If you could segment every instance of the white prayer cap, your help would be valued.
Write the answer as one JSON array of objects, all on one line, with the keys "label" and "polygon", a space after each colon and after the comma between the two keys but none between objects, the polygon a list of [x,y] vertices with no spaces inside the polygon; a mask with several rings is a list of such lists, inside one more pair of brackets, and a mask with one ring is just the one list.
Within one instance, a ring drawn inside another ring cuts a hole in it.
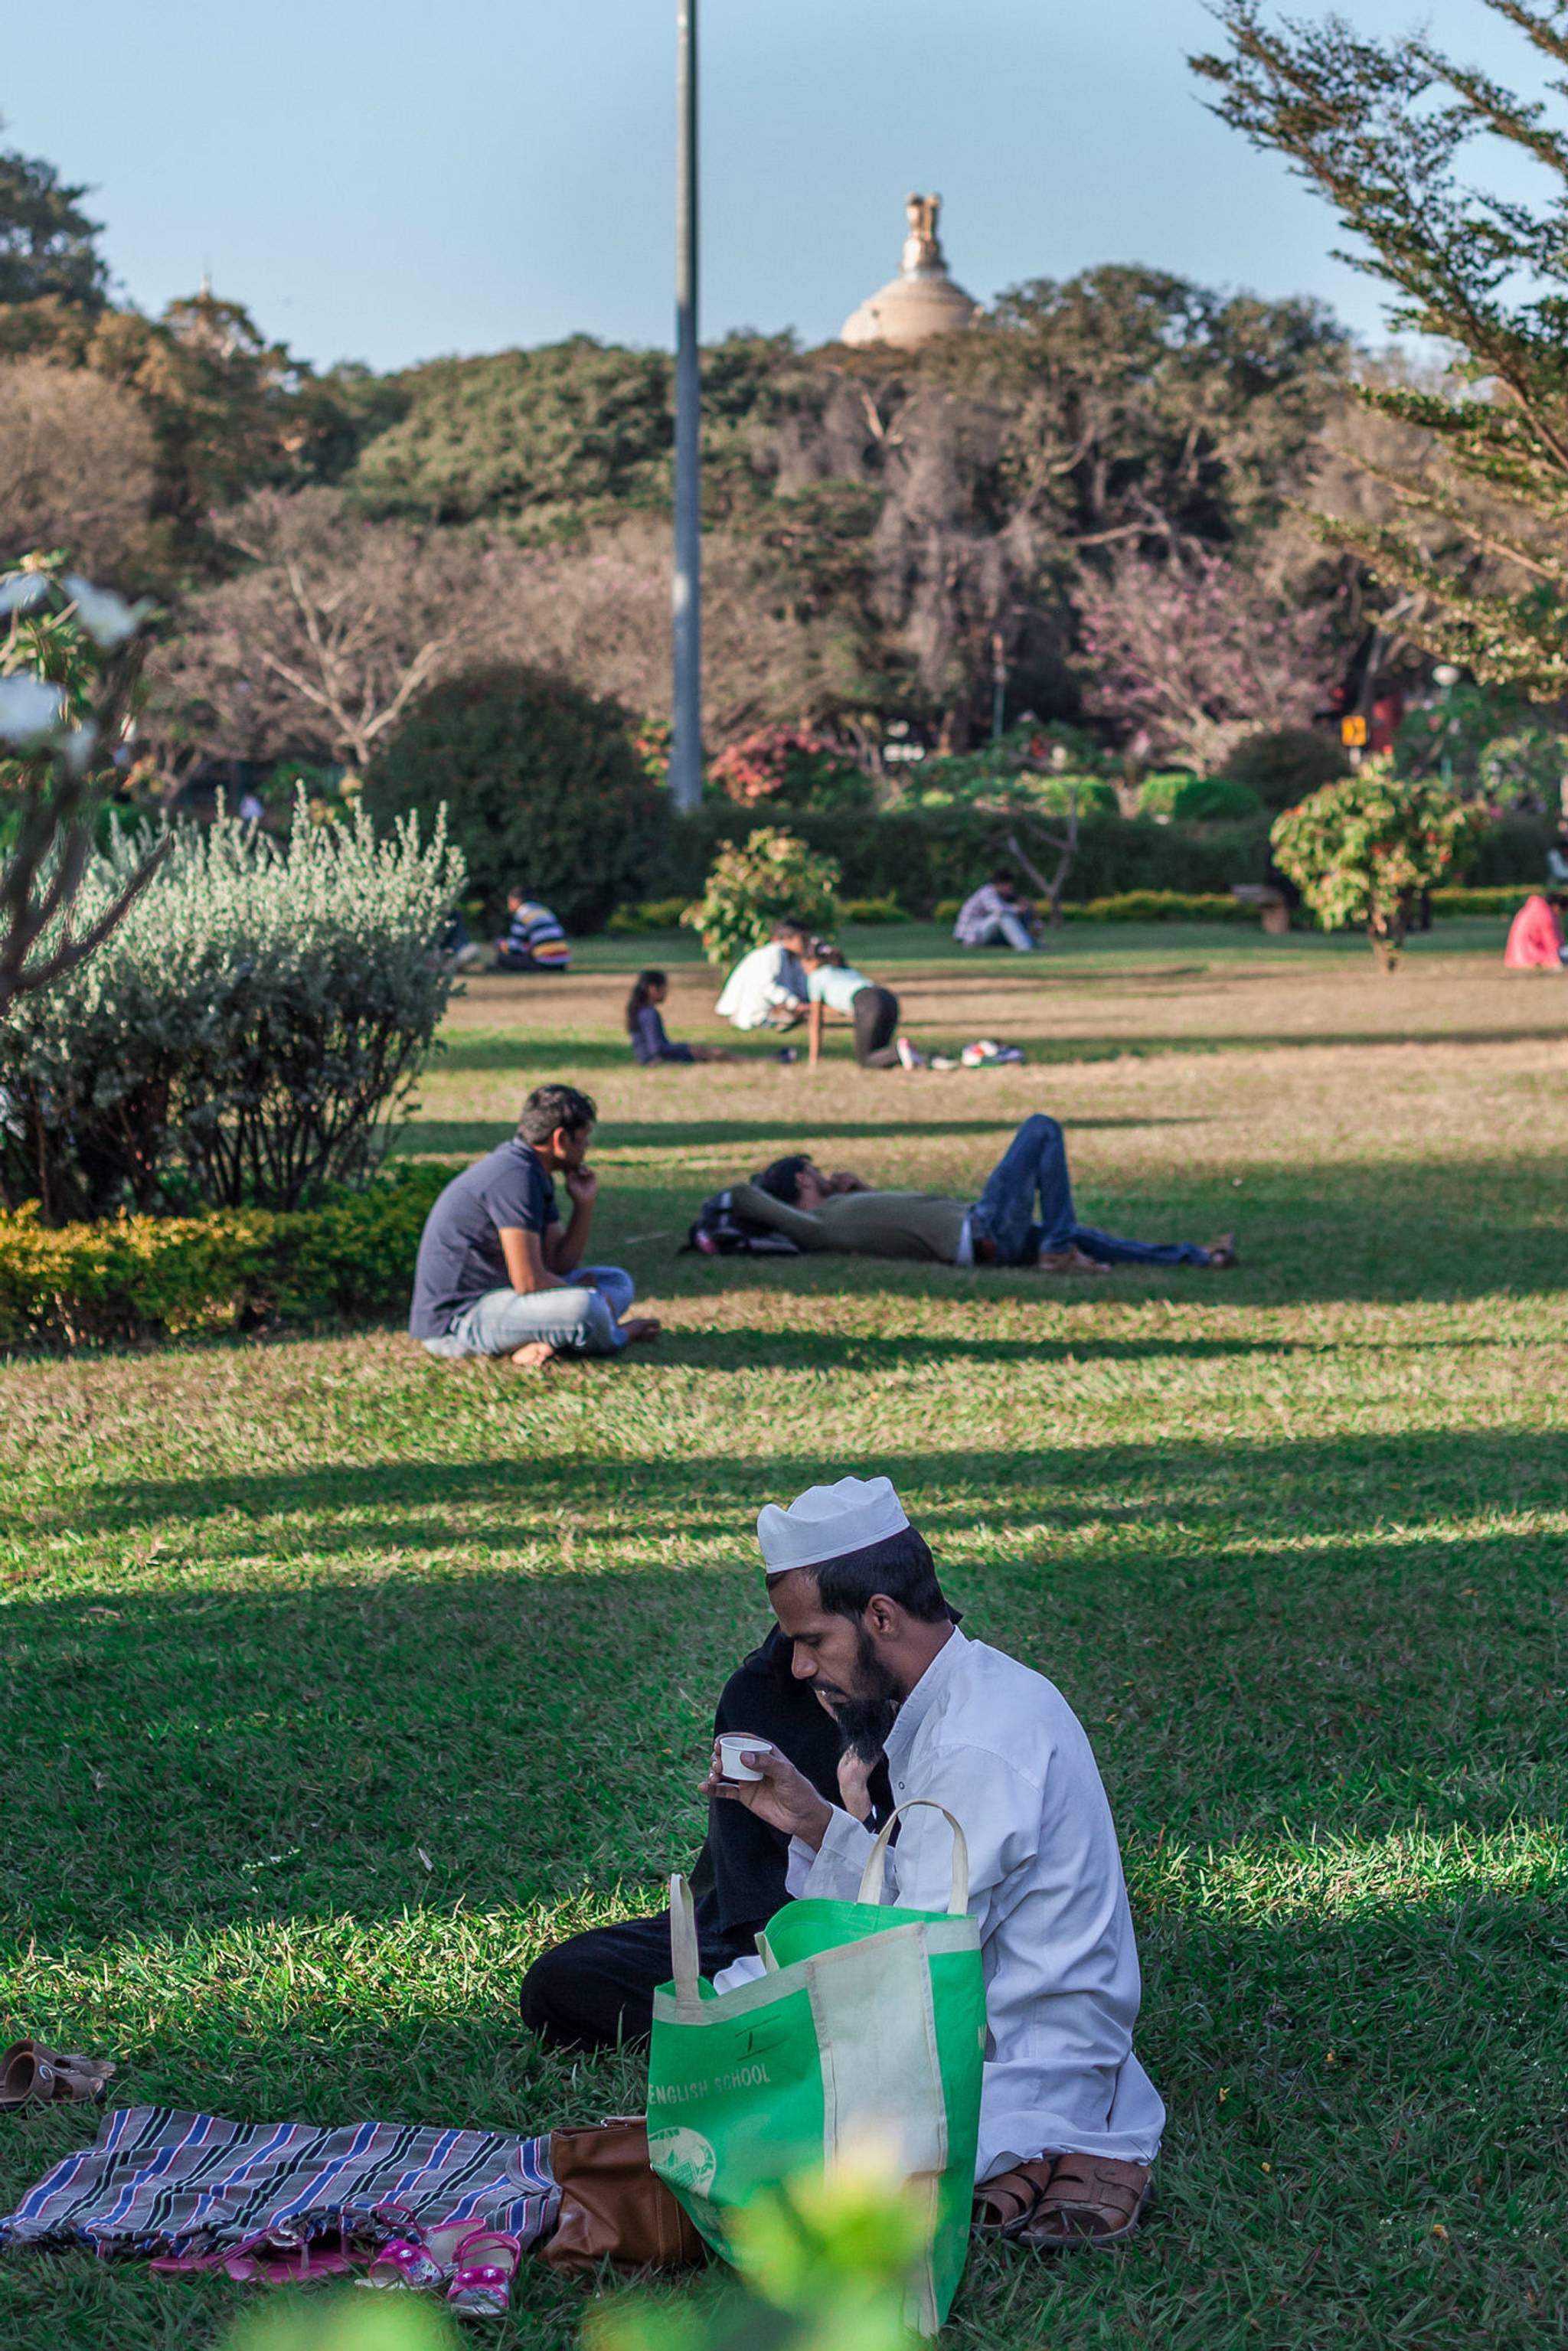
[{"label": "white prayer cap", "polygon": [[862,1549],[904,1531],[910,1523],[889,1479],[883,1475],[868,1479],[847,1476],[831,1485],[811,1486],[786,1508],[768,1503],[758,1515],[758,1540],[768,1579],[800,1568],[815,1565]]}]

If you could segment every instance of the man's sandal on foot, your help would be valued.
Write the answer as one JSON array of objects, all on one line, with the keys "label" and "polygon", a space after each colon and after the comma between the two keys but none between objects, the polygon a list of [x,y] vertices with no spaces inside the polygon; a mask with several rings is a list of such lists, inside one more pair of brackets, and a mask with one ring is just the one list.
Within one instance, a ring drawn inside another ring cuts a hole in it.
[{"label": "man's sandal on foot", "polygon": [[1119,2159],[1066,2153],[1052,2163],[1049,2183],[1030,2211],[1005,2231],[1012,2240],[1036,2250],[1105,2247],[1124,2240],[1136,2230],[1148,2196],[1151,2179],[1150,2167]]},{"label": "man's sandal on foot", "polygon": [[1001,2236],[1009,2233],[1033,2213],[1049,2186],[1055,2158],[1047,2156],[1027,2162],[979,2184],[975,2192],[971,2224],[976,2234]]}]

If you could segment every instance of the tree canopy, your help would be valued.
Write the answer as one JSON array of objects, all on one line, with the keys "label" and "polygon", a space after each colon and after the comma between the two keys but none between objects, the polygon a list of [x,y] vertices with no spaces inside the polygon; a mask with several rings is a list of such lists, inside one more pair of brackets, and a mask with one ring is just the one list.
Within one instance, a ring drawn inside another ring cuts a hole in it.
[{"label": "tree canopy", "polygon": [[[1168,561],[1202,549],[1245,549],[1309,479],[1317,430],[1345,374],[1344,336],[1316,303],[1218,296],[1164,272],[1108,266],[1063,282],[1034,280],[1003,297],[989,327],[908,352],[831,346],[802,352],[789,337],[732,336],[704,352],[704,518],[735,559],[743,554],[748,597],[797,631],[803,649],[798,708],[848,723],[857,711],[900,705],[958,742],[987,693],[994,637],[1002,635],[1019,698],[1045,707],[1061,700],[1071,621],[1061,585],[1075,565],[1105,563],[1117,548]],[[634,511],[665,518],[671,500],[672,381],[668,355],[607,347],[581,336],[543,350],[437,362],[399,379],[405,413],[364,447],[350,484],[373,511],[413,520],[492,526],[537,542],[588,536]]]},{"label": "tree canopy", "polygon": [[[1489,683],[1519,687],[1544,700],[1568,693],[1568,628],[1563,622],[1568,496],[1568,119],[1542,95],[1521,95],[1448,56],[1423,35],[1385,41],[1364,36],[1342,16],[1271,23],[1259,0],[1219,0],[1229,51],[1193,60],[1217,93],[1216,110],[1259,147],[1281,155],[1328,200],[1356,243],[1343,257],[1390,288],[1392,325],[1446,340],[1465,355],[1453,392],[1367,383],[1362,396],[1385,416],[1421,432],[1426,462],[1388,470],[1392,511],[1385,521],[1326,520],[1325,533],[1412,595],[1409,633]],[[1480,0],[1533,48],[1537,70],[1568,68],[1568,0]],[[1541,167],[1545,178],[1535,202],[1473,188],[1466,176],[1469,149],[1496,139]],[[1562,78],[1542,81],[1552,99],[1564,97]]]},{"label": "tree canopy", "polygon": [[108,269],[95,242],[102,227],[81,210],[79,202],[89,192],[85,186],[66,186],[49,162],[14,151],[0,152],[0,305],[54,298],[90,311],[101,308],[108,299]]}]

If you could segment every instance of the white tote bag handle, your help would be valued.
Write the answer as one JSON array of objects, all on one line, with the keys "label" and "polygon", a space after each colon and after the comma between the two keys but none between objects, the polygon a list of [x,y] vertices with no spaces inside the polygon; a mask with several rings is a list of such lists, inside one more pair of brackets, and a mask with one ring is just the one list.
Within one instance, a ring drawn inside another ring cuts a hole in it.
[{"label": "white tote bag handle", "polygon": [[670,1879],[671,1941],[672,1974],[675,1985],[677,2012],[684,2017],[698,2017],[703,2011],[698,1989],[700,1963],[694,1903],[688,1881],[677,1872]]},{"label": "white tote bag handle", "polygon": [[878,1904],[882,1891],[884,1862],[894,1827],[907,1812],[919,1804],[940,1812],[951,1829],[953,1837],[952,1872],[948,1915],[966,1916],[968,1907],[969,1869],[967,1840],[960,1822],[936,1800],[916,1798],[895,1809],[876,1839],[862,1873],[857,1901],[863,1904]]}]

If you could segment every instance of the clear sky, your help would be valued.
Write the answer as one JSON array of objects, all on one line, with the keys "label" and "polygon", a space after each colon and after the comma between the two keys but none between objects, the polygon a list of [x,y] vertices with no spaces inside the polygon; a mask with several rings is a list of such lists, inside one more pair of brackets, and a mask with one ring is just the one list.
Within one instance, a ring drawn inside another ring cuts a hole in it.
[{"label": "clear sky", "polygon": [[[68,178],[91,183],[111,265],[129,298],[154,311],[211,271],[216,291],[248,304],[264,329],[319,363],[358,358],[378,367],[553,340],[575,330],[642,344],[668,341],[673,240],[674,0],[69,0],[69,6],[8,10],[0,67],[4,143],[50,157]],[[1325,296],[1364,334],[1382,335],[1379,291],[1328,257],[1335,229],[1326,207],[1207,113],[1185,58],[1216,36],[1198,0],[703,0],[704,339],[746,325],[823,340],[896,267],[907,191],[940,191],[949,266],[975,296],[1104,261],[1143,261],[1215,285]],[[1462,55],[1529,81],[1528,57],[1475,0],[1428,0],[1420,18]],[[1414,21],[1406,0],[1352,0],[1358,30],[1397,31]]]}]

